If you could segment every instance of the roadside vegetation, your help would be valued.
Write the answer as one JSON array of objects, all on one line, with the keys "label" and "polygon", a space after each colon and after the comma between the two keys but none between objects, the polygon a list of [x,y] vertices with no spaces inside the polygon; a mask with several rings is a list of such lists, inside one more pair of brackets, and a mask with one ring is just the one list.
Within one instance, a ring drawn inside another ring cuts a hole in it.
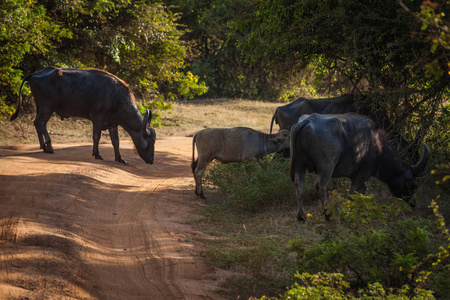
[{"label": "roadside vegetation", "polygon": [[[345,193],[349,186],[346,180],[336,179],[330,184],[332,221],[325,221],[323,210],[314,188],[314,176],[309,174],[305,186],[305,209],[308,214],[308,222],[298,223],[295,217],[296,206],[295,193],[288,171],[288,160],[280,157],[267,157],[262,162],[262,166],[246,163],[225,165],[218,163],[204,176],[212,188],[207,193],[206,207],[200,212],[206,217],[193,224],[212,237],[195,239],[202,249],[201,256],[208,262],[235,273],[225,283],[225,293],[230,299],[255,297],[263,299],[344,299],[377,297],[395,299],[445,299],[449,292],[449,256],[450,238],[445,223],[445,216],[450,219],[449,174],[448,166],[424,177],[417,194],[417,207],[413,210],[403,200],[391,197],[388,190],[374,179],[370,183],[370,191],[365,195],[354,195],[348,200]],[[278,193],[271,193],[275,186]],[[286,292],[286,288],[292,285],[292,289]],[[446,182],[441,181],[446,176]],[[437,187],[435,181],[440,181]]]}]

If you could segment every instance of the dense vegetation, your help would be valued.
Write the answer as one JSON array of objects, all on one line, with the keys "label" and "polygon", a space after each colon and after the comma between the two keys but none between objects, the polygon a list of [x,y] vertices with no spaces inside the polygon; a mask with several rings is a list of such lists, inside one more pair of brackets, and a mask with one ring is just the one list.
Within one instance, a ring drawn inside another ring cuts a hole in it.
[{"label": "dense vegetation", "polygon": [[132,86],[136,94],[148,102],[174,98],[191,98],[206,91],[208,87],[198,82],[198,78],[191,73],[183,71],[188,47],[180,38],[185,31],[176,27],[177,15],[172,12],[162,3],[151,1],[115,1],[111,0],[97,1],[61,1],[5,0],[0,3],[0,109],[4,118],[11,110],[10,106],[15,102],[23,75],[40,70],[50,65],[65,67],[92,68],[104,69],[122,78]]},{"label": "dense vegetation", "polygon": [[[328,1],[256,0],[252,1],[232,0],[203,0],[179,1],[173,0],[174,9],[182,14],[180,20],[190,31],[184,38],[191,43],[194,59],[190,69],[209,85],[208,96],[226,96],[269,99],[292,99],[298,96],[336,95],[342,93],[352,93],[365,95],[368,102],[384,107],[398,130],[404,133],[408,140],[417,142],[425,137],[431,127],[448,121],[448,104],[443,105],[448,98],[450,81],[448,16],[444,14],[450,6],[446,1],[431,2],[409,1],[400,4],[396,1]],[[442,143],[429,145],[435,150],[449,147],[448,138]],[[435,128],[439,133],[444,128]]]},{"label": "dense vegetation", "polygon": [[[229,294],[231,298],[239,297],[246,299],[251,296],[259,297],[266,295],[265,299],[446,299],[450,285],[449,276],[450,236],[444,219],[450,219],[449,196],[449,166],[443,166],[421,181],[421,186],[417,192],[417,206],[413,211],[404,200],[391,197],[388,190],[375,180],[369,182],[369,191],[367,195],[353,195],[350,200],[345,196],[349,185],[345,179],[333,179],[328,188],[334,191],[329,195],[330,204],[327,208],[331,215],[331,221],[326,221],[314,187],[314,174],[307,174],[304,196],[308,221],[302,224],[295,220],[296,198],[288,173],[289,159],[275,156],[265,158],[260,167],[250,163],[230,164],[217,164],[205,175],[206,183],[217,190],[217,195],[209,191],[212,197],[203,213],[208,217],[195,224],[216,238],[198,241],[204,246],[203,257],[218,266],[242,274],[230,278],[226,286],[232,290]],[[286,285],[293,285],[286,293]]]},{"label": "dense vegetation", "polygon": [[[414,0],[404,1],[351,1],[233,0],[181,0],[141,1],[119,0],[85,1],[5,0],[0,5],[0,112],[3,119],[9,116],[15,102],[22,76],[50,65],[107,69],[128,82],[144,105],[162,109],[170,108],[161,101],[169,99],[188,99],[202,94],[208,97],[236,97],[273,100],[281,99],[288,100],[298,96],[330,96],[343,93],[364,94],[369,103],[376,103],[387,109],[393,122],[415,146],[418,141],[427,138],[433,151],[449,148],[448,135],[438,141],[437,136],[446,135],[445,124],[449,119],[448,97],[450,80],[449,21],[444,12],[448,11],[450,4],[444,0],[435,2]],[[438,134],[430,134],[430,128]]]}]

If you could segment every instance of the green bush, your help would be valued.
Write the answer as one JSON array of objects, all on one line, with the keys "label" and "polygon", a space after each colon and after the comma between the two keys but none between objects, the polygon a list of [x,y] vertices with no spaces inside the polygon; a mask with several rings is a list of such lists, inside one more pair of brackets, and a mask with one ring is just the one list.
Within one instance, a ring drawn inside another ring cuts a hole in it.
[{"label": "green bush", "polygon": [[450,103],[444,103],[442,107],[441,111],[437,113],[435,117],[435,121],[433,125],[428,132],[426,139],[426,143],[431,149],[430,151],[432,152],[436,162],[446,162],[450,161],[450,132],[448,129],[450,122]]},{"label": "green bush", "polygon": [[205,184],[218,189],[220,196],[224,198],[230,206],[238,209],[255,212],[265,207],[290,202],[296,202],[295,189],[289,176],[289,160],[275,155],[271,155],[261,160],[260,164],[244,162],[240,163],[223,164],[219,163],[215,164],[213,168],[208,170],[205,174]]},{"label": "green bush", "polygon": [[[331,224],[318,224],[314,227],[322,234],[322,242],[307,247],[303,245],[301,238],[291,241],[292,251],[297,252],[298,271],[313,273],[319,272],[340,273],[345,275],[345,279],[357,287],[363,287],[372,282],[381,282],[384,286],[400,288],[405,284],[410,283],[412,279],[408,276],[415,265],[426,257],[429,253],[431,221],[423,219],[403,218],[398,217],[407,208],[403,200],[393,198],[387,201],[380,201],[374,202],[373,195],[353,195],[351,201],[334,193],[330,198],[332,204],[328,208],[332,213],[332,218],[336,221]],[[310,217],[311,222],[315,222],[314,217]]]},{"label": "green bush", "polygon": [[349,283],[345,281],[343,274],[325,273],[320,273],[312,275],[307,273],[298,274],[294,275],[301,284],[297,282],[285,293],[279,297],[269,298],[264,296],[259,300],[283,300],[306,299],[332,299],[336,300],[365,299],[378,299],[401,300],[417,299],[418,300],[435,299],[430,291],[422,290],[416,290],[411,297],[409,288],[406,286],[399,290],[395,291],[391,289],[386,290],[381,284],[377,282],[369,284],[366,288],[359,290],[355,295],[351,292]]}]

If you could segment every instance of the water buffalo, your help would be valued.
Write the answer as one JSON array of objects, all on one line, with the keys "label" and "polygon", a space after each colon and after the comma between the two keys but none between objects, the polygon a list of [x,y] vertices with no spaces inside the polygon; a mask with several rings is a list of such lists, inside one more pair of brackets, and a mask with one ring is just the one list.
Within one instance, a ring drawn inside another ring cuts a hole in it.
[{"label": "water buffalo", "polygon": [[[293,125],[297,123],[300,117],[305,114],[311,114],[315,113],[326,114],[344,114],[350,112],[361,114],[369,117],[381,126],[387,133],[392,141],[395,141],[397,146],[407,153],[407,157],[413,162],[417,162],[420,158],[417,147],[407,142],[399,132],[395,131],[386,112],[383,108],[370,105],[363,101],[356,103],[354,95],[350,94],[332,98],[312,99],[300,98],[286,105],[277,107],[271,121],[270,130],[272,131],[274,121],[278,124],[280,129],[285,129],[290,130]],[[288,151],[284,151],[284,156],[289,157]]]},{"label": "water buffalo", "polygon": [[270,132],[272,132],[274,122],[279,125],[280,130],[285,129],[290,130],[293,125],[297,123],[300,117],[305,114],[319,113],[326,114],[340,114],[350,112],[356,112],[356,106],[354,102],[354,95],[344,95],[339,97],[331,98],[312,99],[302,98],[302,97],[285,105],[277,107],[272,118],[270,128]]},{"label": "water buffalo", "polygon": [[[222,128],[210,128],[200,131],[193,136],[193,153],[191,166],[196,185],[195,194],[201,198],[205,198],[202,187],[202,175],[208,164],[215,159],[223,163],[248,161],[253,162],[258,162],[262,157],[289,147],[289,131],[282,130],[276,134],[265,134],[249,128],[239,127],[226,129]],[[198,157],[195,161],[195,147],[197,146]]]},{"label": "water buffalo", "polygon": [[383,129],[373,122],[370,118],[353,113],[338,115],[323,115],[319,114],[303,115],[297,124],[293,126],[291,131],[290,164],[290,175],[296,187],[298,202],[298,220],[306,220],[303,204],[303,189],[306,170],[317,173],[319,177],[319,181],[316,186],[321,202],[325,206],[327,199],[326,187],[331,177],[348,177],[351,181],[350,193],[356,192],[365,193],[365,182],[373,176],[386,183],[394,197],[412,196],[418,186],[414,177],[426,167],[429,153],[424,143],[424,155],[417,164],[412,166],[402,161],[391,145]]},{"label": "water buffalo", "polygon": [[150,127],[151,113],[148,109],[143,119],[139,111],[133,94],[128,85],[116,76],[104,71],[93,69],[86,70],[51,67],[47,67],[43,70],[25,76],[21,84],[19,96],[15,113],[11,116],[10,121],[16,119],[19,114],[22,103],[22,86],[28,80],[36,105],[37,114],[34,122],[40,143],[40,148],[47,153],[53,153],[53,149],[46,125],[51,116],[55,112],[62,118],[79,117],[91,120],[93,124],[93,156],[97,159],[102,159],[99,153],[98,146],[102,130],[108,129],[115,153],[115,161],[127,164],[122,158],[119,151],[118,125],[122,126],[131,136],[139,156],[147,163],[152,164],[154,159],[154,146],[156,135],[154,130]]}]

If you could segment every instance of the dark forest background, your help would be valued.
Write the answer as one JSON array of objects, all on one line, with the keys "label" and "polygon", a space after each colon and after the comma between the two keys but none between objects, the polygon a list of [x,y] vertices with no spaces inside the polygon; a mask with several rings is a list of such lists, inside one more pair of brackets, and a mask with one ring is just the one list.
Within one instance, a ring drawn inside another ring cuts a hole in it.
[{"label": "dark forest background", "polygon": [[156,109],[166,108],[165,103],[170,100],[185,100],[202,97],[209,98],[227,97],[286,102],[301,97],[328,97],[349,93],[366,96],[360,99],[389,111],[389,116],[408,140],[416,142],[427,139],[433,148],[449,149],[449,138],[446,126],[449,120],[450,40],[448,12],[450,6],[447,1],[372,1],[350,0],[345,1],[281,0],[176,0],[155,1],[107,0],[94,1],[80,0],[1,0],[0,5],[0,112],[2,119],[7,119],[14,109],[23,76],[50,66],[104,69],[120,77],[130,84],[139,101]]}]

